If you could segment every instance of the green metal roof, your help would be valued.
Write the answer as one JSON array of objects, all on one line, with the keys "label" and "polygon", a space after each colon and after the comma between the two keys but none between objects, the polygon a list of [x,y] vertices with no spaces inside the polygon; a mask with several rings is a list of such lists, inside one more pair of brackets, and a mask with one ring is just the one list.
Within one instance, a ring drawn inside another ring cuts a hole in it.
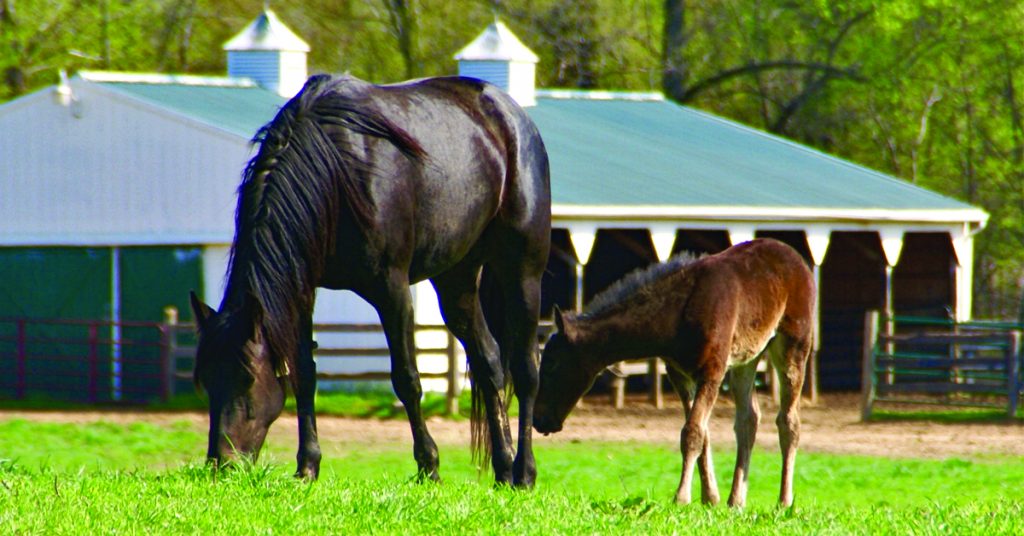
[{"label": "green metal roof", "polygon": [[100,82],[102,86],[130,95],[161,108],[167,109],[249,139],[265,124],[273,118],[286,99],[271,91],[255,86],[204,85],[192,84],[123,82]]},{"label": "green metal roof", "polygon": [[[964,213],[969,220],[987,219],[980,209],[853,163],[743,125],[664,100],[606,93],[541,91],[536,106],[527,109],[542,134],[551,162],[553,204],[558,207],[617,207],[627,213],[634,207],[678,207],[684,216],[688,207],[742,207],[769,210],[809,209],[815,211],[928,211]],[[88,73],[87,78],[101,85],[249,139],[276,114],[285,99],[270,91],[228,79],[189,79],[185,82],[146,83],[145,74],[139,80],[103,79],[102,73]]]},{"label": "green metal roof", "polygon": [[545,98],[540,95],[537,106],[527,109],[539,128],[551,158],[553,203],[568,205],[650,205],[780,207],[955,210],[974,207],[864,167],[760,131],[709,114],[662,100],[605,100],[570,98]]}]

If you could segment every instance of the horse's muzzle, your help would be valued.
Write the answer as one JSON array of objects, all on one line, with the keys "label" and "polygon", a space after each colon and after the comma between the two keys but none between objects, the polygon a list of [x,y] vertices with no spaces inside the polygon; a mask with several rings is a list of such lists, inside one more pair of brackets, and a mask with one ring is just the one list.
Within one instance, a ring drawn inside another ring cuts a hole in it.
[{"label": "horse's muzzle", "polygon": [[549,418],[545,416],[534,416],[533,422],[533,426],[536,431],[544,435],[558,432],[562,430],[562,425]]}]

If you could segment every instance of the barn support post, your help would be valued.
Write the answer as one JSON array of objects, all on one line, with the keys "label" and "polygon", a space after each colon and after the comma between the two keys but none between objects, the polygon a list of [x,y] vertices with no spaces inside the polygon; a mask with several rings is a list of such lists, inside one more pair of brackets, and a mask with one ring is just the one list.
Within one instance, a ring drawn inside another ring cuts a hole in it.
[{"label": "barn support post", "polygon": [[[575,308],[577,313],[581,313],[584,305],[584,285],[585,265],[589,262],[596,239],[597,228],[592,225],[571,225],[569,229],[570,241],[576,254],[575,275],[576,282],[575,301]],[[577,403],[577,407],[582,407],[583,403],[582,396]],[[615,391],[613,380],[613,392]]]},{"label": "barn support post", "polygon": [[862,421],[869,421],[875,396],[875,370],[874,349],[878,336],[879,311],[872,310],[866,312],[864,323],[864,335],[862,353],[862,373],[861,388],[862,394],[861,415]]},{"label": "barn support post", "polygon": [[[894,352],[894,344],[891,339],[895,329],[895,313],[893,303],[893,276],[894,268],[899,260],[903,245],[904,229],[893,227],[884,227],[878,232],[886,262],[884,288],[884,332],[886,336],[885,353],[891,356]],[[891,366],[886,375],[886,382],[891,384],[894,380]]]},{"label": "barn support post", "polygon": [[118,402],[122,395],[122,350],[121,341],[122,337],[121,314],[122,291],[121,282],[121,248],[114,245],[111,249],[111,268],[110,272],[111,288],[111,346],[110,350],[111,368],[111,399]]},{"label": "barn support post", "polygon": [[822,337],[821,322],[821,268],[824,262],[830,242],[831,234],[831,228],[820,226],[805,229],[805,236],[811,256],[812,265],[812,272],[815,291],[813,322],[813,332],[812,353],[809,359],[807,374],[809,395],[811,404],[816,404],[818,400],[819,386],[819,357]]},{"label": "barn support post", "polygon": [[17,360],[16,367],[16,399],[25,399],[27,383],[27,352],[27,340],[26,319],[22,318],[17,320],[16,331]]}]

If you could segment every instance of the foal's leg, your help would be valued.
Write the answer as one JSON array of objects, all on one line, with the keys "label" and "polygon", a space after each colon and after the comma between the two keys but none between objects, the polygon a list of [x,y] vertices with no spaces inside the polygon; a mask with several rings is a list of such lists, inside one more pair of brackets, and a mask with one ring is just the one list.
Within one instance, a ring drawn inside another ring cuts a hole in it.
[{"label": "foal's leg", "polygon": [[[697,382],[697,386],[690,413],[681,433],[681,439],[683,455],[683,463],[681,479],[675,498],[676,503],[688,505],[691,501],[691,492],[694,464],[706,448],[710,450],[709,444],[708,421],[724,376],[724,370],[714,375],[709,374]],[[709,463],[708,473],[711,473]],[[713,496],[717,497],[717,490]]]},{"label": "foal's leg", "polygon": [[404,406],[409,420],[414,442],[414,455],[418,468],[418,478],[428,478],[432,480],[439,480],[438,470],[439,458],[437,447],[428,430],[421,409],[422,392],[416,360],[413,333],[413,313],[412,300],[407,277],[396,269],[388,277],[383,295],[372,300],[376,305],[386,336],[391,356],[391,381],[396,394]]},{"label": "foal's leg", "polygon": [[755,359],[750,363],[731,369],[730,387],[733,392],[736,409],[734,428],[737,442],[737,451],[735,468],[730,496],[728,502],[731,507],[744,507],[748,486],[748,478],[751,454],[757,431],[760,415],[760,411],[754,390],[757,365],[760,360]]},{"label": "foal's leg", "polygon": [[505,383],[505,373],[499,358],[499,349],[485,321],[480,302],[478,285],[480,269],[478,265],[461,265],[433,279],[446,325],[460,341],[466,350],[475,387],[481,389],[485,408],[492,466],[498,483],[509,484],[513,482],[513,460],[511,448],[512,443],[507,414],[501,397]]},{"label": "foal's leg", "polygon": [[799,442],[800,421],[799,406],[807,359],[811,348],[811,340],[809,335],[799,339],[788,337],[780,332],[777,336],[784,339],[780,344],[781,348],[776,352],[771,352],[772,360],[778,376],[781,394],[780,410],[776,421],[778,428],[783,461],[779,501],[782,506],[791,506],[793,502],[793,478],[796,454]]},{"label": "foal's leg", "polygon": [[[701,503],[713,505],[717,504],[720,499],[713,463],[710,445],[710,433],[706,433],[702,451],[697,461],[698,468],[701,479]],[[691,406],[695,393],[695,385],[693,381],[671,367],[667,367],[666,371],[672,385],[682,401],[685,419],[689,420],[691,412]],[[681,453],[685,456],[685,436],[681,431],[680,444]]]},{"label": "foal's leg", "polygon": [[312,320],[308,315],[303,321],[300,333],[300,340],[296,374],[298,379],[295,394],[298,423],[299,446],[297,456],[297,477],[314,479],[318,477],[321,455],[317,432],[315,410],[316,374],[316,366],[313,359]]}]

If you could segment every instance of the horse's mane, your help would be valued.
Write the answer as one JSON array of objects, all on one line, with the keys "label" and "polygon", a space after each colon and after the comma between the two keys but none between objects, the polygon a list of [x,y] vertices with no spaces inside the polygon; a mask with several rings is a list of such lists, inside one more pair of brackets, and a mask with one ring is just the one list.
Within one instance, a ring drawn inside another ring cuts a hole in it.
[{"label": "horse's mane", "polygon": [[586,306],[581,316],[585,318],[595,318],[612,312],[639,298],[659,292],[656,283],[670,275],[686,269],[706,255],[689,252],[682,252],[661,263],[655,263],[649,266],[635,270],[613,284],[595,296]]},{"label": "horse's mane", "polygon": [[386,140],[410,158],[419,159],[426,155],[416,139],[371,107],[367,94],[375,87],[351,77],[311,76],[299,94],[284,105],[272,121],[260,129],[252,141],[260,148],[244,169],[236,213],[236,233],[230,254],[227,289],[221,309],[246,292],[259,303],[262,332],[279,373],[288,370],[297,353],[299,316],[310,312],[326,258],[334,249],[336,229],[343,212],[347,210],[356,224],[364,228],[372,220],[373,203],[364,184],[373,172],[370,163],[361,158],[356,136],[368,136]]}]

